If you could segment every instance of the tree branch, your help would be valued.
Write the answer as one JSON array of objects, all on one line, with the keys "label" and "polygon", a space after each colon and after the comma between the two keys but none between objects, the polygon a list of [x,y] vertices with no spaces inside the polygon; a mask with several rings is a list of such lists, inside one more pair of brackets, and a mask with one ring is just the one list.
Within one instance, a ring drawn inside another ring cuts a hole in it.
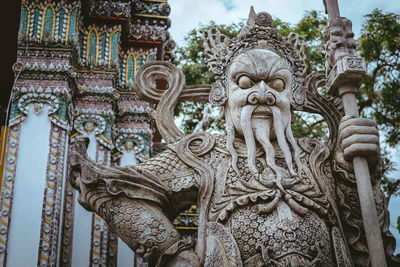
[{"label": "tree branch", "polygon": [[397,190],[400,184],[400,179],[397,179],[395,182],[389,185],[388,184],[387,193],[387,205],[389,202],[391,197]]},{"label": "tree branch", "polygon": [[312,128],[313,127],[320,123],[321,123],[325,120],[323,119],[321,119],[315,122],[308,126]]}]

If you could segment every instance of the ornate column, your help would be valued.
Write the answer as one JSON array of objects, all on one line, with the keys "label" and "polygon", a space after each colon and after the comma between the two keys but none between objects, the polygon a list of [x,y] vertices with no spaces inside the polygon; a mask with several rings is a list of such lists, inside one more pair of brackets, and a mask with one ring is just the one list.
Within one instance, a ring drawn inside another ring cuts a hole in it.
[{"label": "ornate column", "polygon": [[[99,26],[92,24],[85,26],[82,19],[79,24],[79,33],[74,51],[75,66],[77,73],[74,82],[74,98],[73,131],[71,137],[71,142],[83,136],[89,137],[91,141],[88,153],[94,161],[109,166],[111,162],[111,152],[114,147],[112,142],[111,129],[114,115],[113,106],[114,79],[117,77],[116,64],[118,56],[118,51],[121,26],[116,25],[112,26],[106,25]],[[68,181],[65,181],[65,197],[62,235],[61,260],[62,264],[67,266],[98,265],[114,265],[116,257],[115,237],[113,233],[109,232],[106,224],[97,216],[86,211],[77,201],[75,194]]]},{"label": "ornate column", "polygon": [[57,250],[59,242],[59,226],[61,207],[63,182],[65,171],[65,158],[68,141],[69,125],[69,112],[71,97],[67,79],[68,75],[58,73],[59,81],[51,81],[47,79],[35,80],[40,73],[36,71],[32,72],[25,68],[21,79],[16,83],[10,117],[8,141],[5,162],[6,162],[2,187],[0,242],[0,259],[3,265],[20,266],[35,262],[39,265],[55,264],[57,260]]},{"label": "ornate column", "polygon": [[[120,95],[119,99],[117,100],[118,112],[114,129],[114,135],[116,148],[117,152],[113,156],[114,165],[122,166],[135,165],[148,159],[149,158],[152,145],[151,117],[149,115],[153,110],[148,103],[141,101],[133,92],[131,93],[126,92]],[[118,266],[147,266],[141,258],[137,257],[127,245],[118,237]]]},{"label": "ornate column", "polygon": [[[77,266],[97,266],[106,265],[111,266],[116,264],[116,235],[109,230],[107,224],[98,216],[85,210],[77,201],[77,195],[67,182],[66,189],[65,216],[63,230],[63,252],[62,260],[64,265]],[[111,137],[111,129],[114,118],[111,97],[108,90],[111,87],[104,85],[100,91],[88,90],[81,91],[78,98],[74,103],[74,132],[71,136],[71,143],[77,138],[87,137],[91,140],[88,149],[88,155],[95,161],[101,164],[110,166],[111,162],[111,152],[114,147]],[[94,76],[88,79],[80,77],[77,78],[78,85],[82,82],[89,84],[92,82],[110,83],[112,81],[102,80]]]},{"label": "ornate column", "polygon": [[63,188],[65,176],[66,155],[71,117],[71,85],[75,74],[72,61],[73,53],[72,49],[81,2],[73,1],[58,1],[54,4],[51,0],[41,2],[28,0],[22,2],[18,44],[17,63],[13,66],[16,77],[15,86],[12,90],[11,108],[9,116],[9,130],[1,192],[0,237],[0,266],[25,266],[29,265],[48,266],[57,265],[60,240],[59,230],[62,210]]}]

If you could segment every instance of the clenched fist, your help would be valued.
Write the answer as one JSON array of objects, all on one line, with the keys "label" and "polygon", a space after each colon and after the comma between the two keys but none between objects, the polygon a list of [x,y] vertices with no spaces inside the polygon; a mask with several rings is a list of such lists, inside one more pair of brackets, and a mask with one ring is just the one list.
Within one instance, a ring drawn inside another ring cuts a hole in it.
[{"label": "clenched fist", "polygon": [[378,163],[380,156],[379,139],[379,135],[375,120],[360,118],[354,118],[351,116],[344,116],[341,121],[339,127],[338,145],[340,146],[343,158],[347,161],[351,162],[354,157],[359,156],[366,158],[371,166],[369,167],[374,167]]}]

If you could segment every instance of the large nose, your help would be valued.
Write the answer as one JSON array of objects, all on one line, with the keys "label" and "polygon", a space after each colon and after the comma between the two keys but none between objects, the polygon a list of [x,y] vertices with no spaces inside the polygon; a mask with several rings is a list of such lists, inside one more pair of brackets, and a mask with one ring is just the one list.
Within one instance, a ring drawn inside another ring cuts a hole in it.
[{"label": "large nose", "polygon": [[248,103],[255,105],[257,104],[261,104],[274,105],[276,101],[276,99],[274,95],[267,86],[264,81],[261,81],[259,85],[259,90],[256,91],[251,93],[248,97]]}]

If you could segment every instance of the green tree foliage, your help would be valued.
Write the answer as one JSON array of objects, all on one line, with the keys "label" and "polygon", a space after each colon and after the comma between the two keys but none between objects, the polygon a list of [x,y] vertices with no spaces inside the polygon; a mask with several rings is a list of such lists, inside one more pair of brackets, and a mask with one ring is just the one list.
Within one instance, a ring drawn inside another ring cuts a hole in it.
[{"label": "green tree foliage", "polygon": [[392,13],[384,13],[376,8],[372,13],[365,16],[366,20],[363,26],[359,40],[359,49],[367,64],[368,71],[368,75],[361,89],[360,102],[360,111],[365,111],[365,113],[372,113],[384,132],[387,144],[393,147],[400,142],[400,38],[400,15]]},{"label": "green tree foliage", "polygon": [[[361,31],[361,35],[358,40],[359,44],[359,50],[367,65],[368,74],[360,90],[359,99],[359,109],[362,114],[374,117],[381,131],[386,145],[390,147],[394,147],[399,144],[400,140],[400,14],[386,13],[376,9],[371,13],[366,15],[366,19]],[[392,196],[398,196],[400,192],[400,177],[390,178],[386,175],[397,167],[385,157],[386,153],[382,153],[384,157],[386,170],[385,174],[382,180],[382,185],[389,201]]]},{"label": "green tree foliage", "polygon": [[397,220],[397,228],[400,233],[400,217],[398,217]]},{"label": "green tree foliage", "polygon": [[[301,20],[297,24],[292,27],[291,31],[300,35],[304,37],[306,42],[306,46],[305,50],[307,61],[307,74],[317,70],[321,70],[324,69],[325,63],[324,57],[321,52],[321,48],[324,43],[324,38],[323,33],[326,27],[328,22],[326,16],[314,10],[312,11],[307,11]],[[288,33],[277,30],[282,34],[286,34]]]}]

